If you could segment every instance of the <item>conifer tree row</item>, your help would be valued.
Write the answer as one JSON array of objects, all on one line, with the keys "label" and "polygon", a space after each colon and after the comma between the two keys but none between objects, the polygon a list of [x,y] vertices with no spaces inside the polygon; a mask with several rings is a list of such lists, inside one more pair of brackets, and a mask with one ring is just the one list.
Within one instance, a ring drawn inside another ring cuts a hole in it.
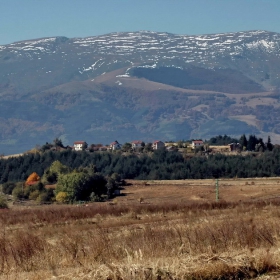
[{"label": "conifer tree row", "polygon": [[[0,183],[24,181],[35,171],[41,178],[45,174],[50,179],[56,180],[56,170],[45,172],[57,159],[61,164],[73,170],[93,166],[96,171],[105,176],[109,176],[115,173],[119,174],[123,179],[143,179],[147,180],[174,179],[201,179],[206,178],[261,177],[280,176],[280,149],[277,145],[272,151],[267,150],[263,153],[253,153],[246,155],[240,155],[228,156],[220,154],[206,156],[196,156],[189,158],[178,152],[170,152],[163,150],[154,151],[153,153],[146,153],[139,155],[132,154],[128,155],[124,155],[116,153],[106,152],[99,153],[77,152],[69,150],[60,152],[50,151],[39,154],[29,154],[19,157],[0,160]],[[251,144],[249,140],[247,146]]]}]

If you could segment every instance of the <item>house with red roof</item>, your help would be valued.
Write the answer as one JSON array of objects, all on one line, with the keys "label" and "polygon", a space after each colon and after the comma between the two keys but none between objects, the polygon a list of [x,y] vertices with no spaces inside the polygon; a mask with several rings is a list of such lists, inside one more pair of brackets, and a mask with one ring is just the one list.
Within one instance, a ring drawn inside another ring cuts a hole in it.
[{"label": "house with red roof", "polygon": [[193,140],[191,145],[192,149],[194,149],[198,147],[203,146],[204,143],[203,140]]},{"label": "house with red roof", "polygon": [[165,144],[161,141],[157,140],[153,142],[152,147],[154,150],[159,150],[157,149],[165,148]]},{"label": "house with red roof", "polygon": [[112,150],[117,150],[121,149],[122,145],[116,140],[115,141],[111,143],[109,148]]},{"label": "house with red roof", "polygon": [[143,146],[141,146],[143,142],[144,141],[136,140],[134,141],[131,142],[132,147],[131,145],[132,149],[140,148]]},{"label": "house with red roof", "polygon": [[75,141],[73,147],[75,151],[81,151],[85,149],[86,147],[87,149],[88,144],[84,141]]}]

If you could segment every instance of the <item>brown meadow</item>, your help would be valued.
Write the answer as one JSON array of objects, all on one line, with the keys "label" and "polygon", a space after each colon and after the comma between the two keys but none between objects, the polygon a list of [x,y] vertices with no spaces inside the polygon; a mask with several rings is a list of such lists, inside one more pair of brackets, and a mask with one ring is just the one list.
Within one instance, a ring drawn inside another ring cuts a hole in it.
[{"label": "brown meadow", "polygon": [[220,202],[215,202],[215,180],[149,181],[128,181],[129,185],[122,190],[123,195],[110,202],[88,204],[88,206],[70,206],[60,205],[38,206],[22,206],[16,205],[7,210],[0,211],[0,279],[105,279],[109,280],[142,279],[247,279],[251,278],[268,279],[277,279],[280,274],[280,226],[280,200],[279,196],[280,188],[279,179],[254,179],[220,180]]}]

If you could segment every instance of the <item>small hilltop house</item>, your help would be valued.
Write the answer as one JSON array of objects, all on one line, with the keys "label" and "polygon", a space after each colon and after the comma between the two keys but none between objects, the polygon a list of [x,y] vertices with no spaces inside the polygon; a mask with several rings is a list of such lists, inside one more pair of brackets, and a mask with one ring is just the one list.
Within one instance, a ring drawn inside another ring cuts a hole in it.
[{"label": "small hilltop house", "polygon": [[132,147],[131,145],[132,149],[141,148],[141,146],[143,142],[144,141],[136,140],[134,141],[131,142]]},{"label": "small hilltop house", "polygon": [[110,144],[110,149],[113,150],[117,150],[121,149],[122,145],[116,140]]},{"label": "small hilltop house", "polygon": [[73,147],[75,151],[81,151],[85,149],[86,147],[87,149],[87,143],[84,141],[75,141]]},{"label": "small hilltop house", "polygon": [[204,144],[203,140],[193,140],[191,145],[192,149],[194,149],[198,147],[205,145]]},{"label": "small hilltop house", "polygon": [[159,150],[157,149],[165,148],[165,144],[161,141],[157,140],[153,142],[152,146],[154,150]]}]

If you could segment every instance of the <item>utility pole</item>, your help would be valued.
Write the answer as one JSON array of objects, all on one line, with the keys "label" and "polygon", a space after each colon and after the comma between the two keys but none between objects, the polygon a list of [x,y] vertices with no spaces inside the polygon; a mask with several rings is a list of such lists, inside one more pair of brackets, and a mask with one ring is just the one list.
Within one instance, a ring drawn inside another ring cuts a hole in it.
[{"label": "utility pole", "polygon": [[23,203],[23,199],[24,189],[24,183],[22,183],[22,192],[21,199],[21,203]]},{"label": "utility pole", "polygon": [[220,180],[216,179],[216,202],[220,201],[219,200],[219,181]]}]

